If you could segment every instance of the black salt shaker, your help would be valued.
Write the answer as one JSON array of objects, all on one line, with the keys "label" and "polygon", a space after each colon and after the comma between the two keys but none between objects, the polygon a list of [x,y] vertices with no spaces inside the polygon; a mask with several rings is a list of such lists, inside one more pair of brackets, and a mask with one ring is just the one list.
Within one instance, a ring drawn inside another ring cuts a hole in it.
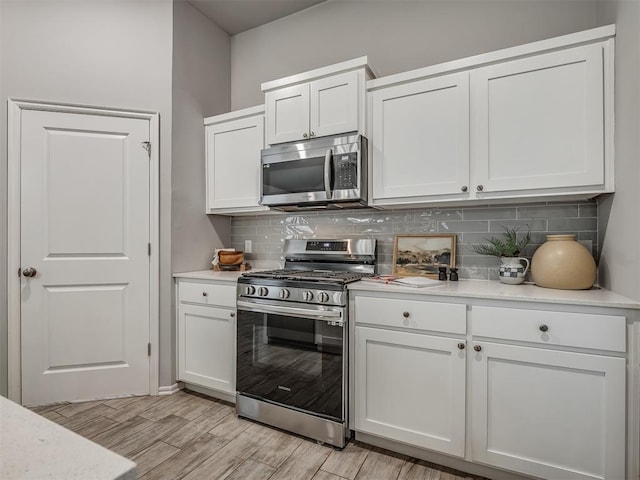
[{"label": "black salt shaker", "polygon": [[442,281],[446,281],[447,280],[446,267],[440,267],[438,268],[439,270],[438,279]]},{"label": "black salt shaker", "polygon": [[458,281],[458,268],[451,268],[450,271],[450,281]]}]

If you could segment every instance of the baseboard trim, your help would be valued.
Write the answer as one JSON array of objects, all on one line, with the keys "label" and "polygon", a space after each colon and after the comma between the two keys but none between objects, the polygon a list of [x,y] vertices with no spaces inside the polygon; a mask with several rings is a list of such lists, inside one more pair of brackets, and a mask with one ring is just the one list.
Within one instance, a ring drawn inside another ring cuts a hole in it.
[{"label": "baseboard trim", "polygon": [[236,394],[234,393],[223,392],[191,384],[187,383],[188,384],[184,384],[184,388],[198,393],[225,401],[235,405],[236,401]]},{"label": "baseboard trim", "polygon": [[479,464],[463,459],[405,444],[373,435],[359,432],[355,432],[355,440],[371,445],[420,459],[434,464],[438,466],[444,466],[462,472],[456,475],[464,477],[464,474],[478,475],[493,480],[533,480],[534,477],[532,477]]},{"label": "baseboard trim", "polygon": [[178,382],[174,384],[169,386],[160,386],[158,390],[158,395],[161,396],[170,395],[174,394],[178,392],[184,388],[184,384],[182,382]]}]

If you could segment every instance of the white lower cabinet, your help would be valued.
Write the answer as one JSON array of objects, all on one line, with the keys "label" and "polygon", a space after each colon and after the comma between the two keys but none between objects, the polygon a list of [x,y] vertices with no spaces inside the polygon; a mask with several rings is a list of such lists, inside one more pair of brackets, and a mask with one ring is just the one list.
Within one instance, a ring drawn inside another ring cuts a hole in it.
[{"label": "white lower cabinet", "polygon": [[625,479],[625,359],[606,356],[474,341],[473,346],[481,351],[471,351],[471,409],[472,460],[487,464],[548,479]]},{"label": "white lower cabinet", "polygon": [[389,449],[388,441],[398,442],[400,452],[406,445],[465,459],[469,462],[544,479],[582,480],[631,478],[627,468],[627,318],[614,309],[609,312],[573,311],[571,306],[534,305],[530,308],[505,308],[499,301],[492,305],[468,298],[468,305],[429,300],[429,296],[356,291],[352,302],[355,318],[353,406],[355,432],[380,438]]},{"label": "white lower cabinet", "polygon": [[463,304],[454,304],[367,297],[356,297],[355,302],[355,430],[460,457],[464,455],[465,433],[465,368],[466,359],[464,338],[467,307]]},{"label": "white lower cabinet", "polygon": [[356,383],[355,392],[356,412],[355,423],[357,430],[440,452],[458,456],[464,456],[465,416],[465,352],[457,347],[461,340],[443,337],[356,326]]},{"label": "white lower cabinet", "polygon": [[177,350],[178,368],[178,380],[217,391],[227,395],[235,395],[235,351],[236,337],[235,284],[223,285],[204,283],[196,283],[179,280],[178,286]]},{"label": "white lower cabinet", "polygon": [[[478,306],[472,308],[470,358],[472,460],[507,469],[548,479],[625,479],[626,413],[626,359],[622,356],[614,356],[614,352],[624,353],[626,348],[625,336],[626,320],[624,316]],[[613,354],[602,354],[606,349]]]}]

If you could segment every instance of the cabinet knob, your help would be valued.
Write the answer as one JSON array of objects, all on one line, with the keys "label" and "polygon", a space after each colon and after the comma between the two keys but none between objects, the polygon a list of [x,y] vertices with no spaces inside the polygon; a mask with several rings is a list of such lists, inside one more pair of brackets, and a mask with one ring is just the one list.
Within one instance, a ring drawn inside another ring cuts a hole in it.
[{"label": "cabinet knob", "polygon": [[476,345],[473,347],[476,352],[480,352],[482,349],[483,348],[479,345]]},{"label": "cabinet knob", "polygon": [[457,344],[457,348],[460,350],[464,350],[465,348],[465,343],[461,342]]},{"label": "cabinet knob", "polygon": [[303,138],[308,138],[308,134],[306,132],[304,133],[303,134]]},{"label": "cabinet knob", "polygon": [[402,312],[404,313],[402,314],[404,318],[409,318],[410,314],[408,311],[404,311],[406,312]]},{"label": "cabinet knob", "polygon": [[543,324],[539,326],[539,330],[542,332],[546,332],[550,329],[549,328],[546,324]]},{"label": "cabinet knob", "polygon": [[202,294],[203,297],[207,297],[208,295],[209,294],[205,291],[203,291]]},{"label": "cabinet knob", "polygon": [[315,132],[311,131],[309,136],[311,137],[315,137],[316,133],[315,135]]},{"label": "cabinet knob", "polygon": [[463,192],[467,192],[468,191],[468,187],[467,185],[463,185],[461,188],[462,193]]},{"label": "cabinet knob", "polygon": [[477,185],[477,191],[483,191],[484,189],[483,185],[479,184],[481,185]]},{"label": "cabinet knob", "polygon": [[232,318],[236,316],[235,312],[231,312],[230,315],[231,319]]}]

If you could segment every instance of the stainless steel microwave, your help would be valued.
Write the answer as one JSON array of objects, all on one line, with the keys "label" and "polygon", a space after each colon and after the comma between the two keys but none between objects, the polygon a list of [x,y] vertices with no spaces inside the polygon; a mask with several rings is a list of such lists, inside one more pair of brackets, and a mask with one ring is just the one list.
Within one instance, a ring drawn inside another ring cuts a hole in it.
[{"label": "stainless steel microwave", "polygon": [[354,132],[346,134],[319,138],[302,142],[279,145],[261,151],[261,204],[277,209],[287,211],[362,207],[367,205],[367,138]]}]

